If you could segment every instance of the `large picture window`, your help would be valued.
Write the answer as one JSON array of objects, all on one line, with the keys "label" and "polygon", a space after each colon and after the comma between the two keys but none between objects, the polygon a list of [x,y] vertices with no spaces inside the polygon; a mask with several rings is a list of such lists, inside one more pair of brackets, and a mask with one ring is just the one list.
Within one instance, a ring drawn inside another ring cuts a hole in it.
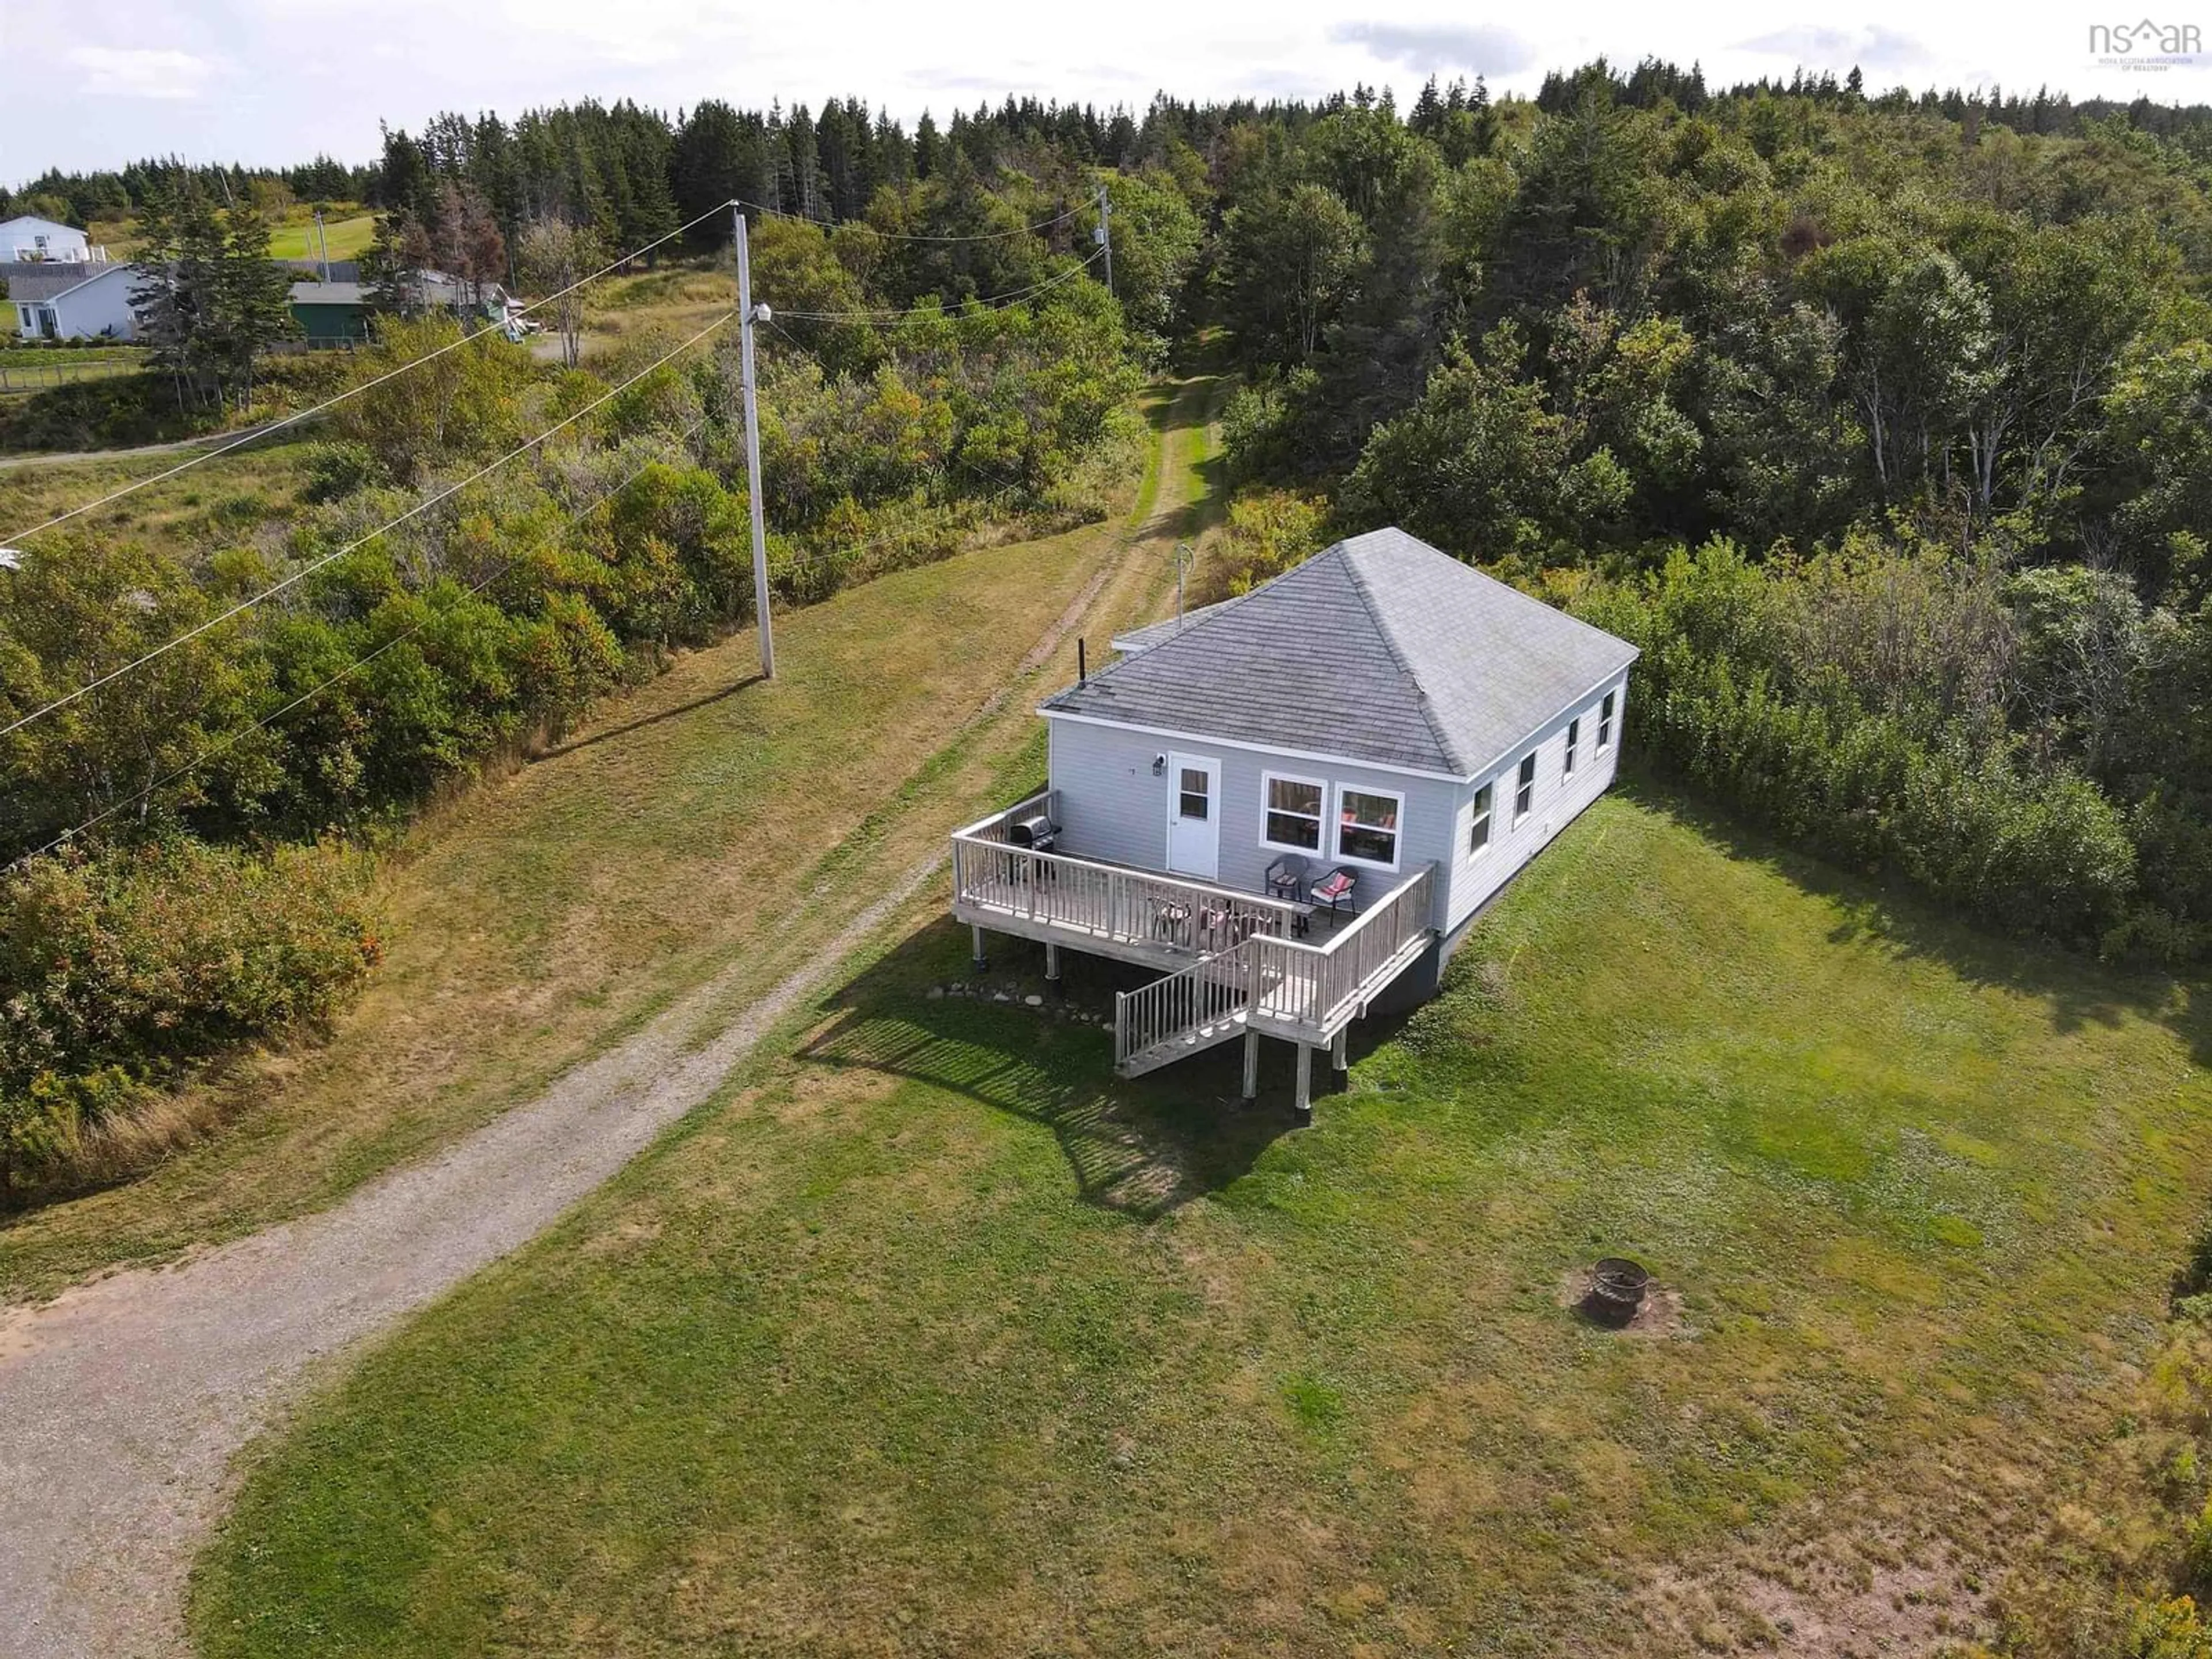
[{"label": "large picture window", "polygon": [[1319,781],[1267,774],[1263,775],[1264,809],[1262,836],[1265,844],[1277,849],[1318,853],[1322,846],[1326,787]]},{"label": "large picture window", "polygon": [[1403,798],[1393,793],[1346,787],[1340,790],[1335,857],[1393,868],[1396,867]]}]

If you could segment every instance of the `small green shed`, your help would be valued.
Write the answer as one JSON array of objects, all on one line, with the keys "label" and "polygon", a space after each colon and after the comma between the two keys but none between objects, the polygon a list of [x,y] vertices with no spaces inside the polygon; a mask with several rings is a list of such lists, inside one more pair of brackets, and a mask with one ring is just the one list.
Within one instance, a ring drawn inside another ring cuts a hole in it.
[{"label": "small green shed", "polygon": [[309,344],[357,343],[368,338],[370,312],[365,286],[357,283],[307,281],[292,283],[289,292],[290,310]]}]

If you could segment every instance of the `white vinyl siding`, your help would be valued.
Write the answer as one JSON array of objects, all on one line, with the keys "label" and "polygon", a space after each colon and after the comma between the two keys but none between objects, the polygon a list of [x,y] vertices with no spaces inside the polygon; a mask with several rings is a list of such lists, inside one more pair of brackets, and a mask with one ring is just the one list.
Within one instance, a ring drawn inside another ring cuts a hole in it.
[{"label": "white vinyl siding", "polygon": [[[1616,724],[1625,701],[1625,678],[1577,701],[1543,728],[1498,757],[1462,790],[1458,805],[1455,855],[1446,925],[1448,931],[1458,927],[1613,782],[1620,744],[1596,745],[1592,721],[1601,718],[1605,696],[1613,696]],[[1528,814],[1517,818],[1513,815],[1522,758],[1535,756],[1535,778]],[[1492,818],[1487,843],[1477,848],[1473,836],[1480,790],[1485,781],[1491,783]],[[1571,776],[1564,769],[1570,722],[1580,722],[1578,763]]]},{"label": "white vinyl siding", "polygon": [[[1266,844],[1264,775],[1272,773],[1326,782],[1325,819],[1334,824],[1339,791],[1346,788],[1394,796],[1401,801],[1397,850],[1399,874],[1430,860],[1438,866],[1438,918],[1463,842],[1464,785],[1344,762],[1290,758],[1249,746],[1199,738],[1173,739],[1094,721],[1048,718],[1050,783],[1058,793],[1059,850],[1064,854],[1154,870],[1165,869],[1169,792],[1179,782],[1171,770],[1152,773],[1153,757],[1186,746],[1219,755],[1224,770],[1216,805],[1220,830],[1218,884],[1245,891],[1263,893],[1267,870],[1283,853]],[[1346,864],[1359,873],[1357,902],[1362,908],[1397,878],[1371,865]],[[1305,854],[1319,872],[1334,863],[1334,830],[1325,828],[1321,848]]]},{"label": "white vinyl siding", "polygon": [[[1492,757],[1473,781],[1451,781],[1344,762],[1276,753],[1255,745],[1164,736],[1095,721],[1049,717],[1050,769],[1063,854],[1156,870],[1165,869],[1168,803],[1181,782],[1169,754],[1187,750],[1219,756],[1224,771],[1212,804],[1219,830],[1218,883],[1242,891],[1262,892],[1267,869],[1287,850],[1300,852],[1322,870],[1334,862],[1343,791],[1397,799],[1395,871],[1342,860],[1358,876],[1360,909],[1409,870],[1432,860],[1437,867],[1437,924],[1455,929],[1612,782],[1619,744],[1614,741],[1626,699],[1626,677],[1585,696],[1510,750]],[[1270,777],[1323,785],[1322,847],[1288,847],[1270,842],[1267,825]],[[1534,753],[1538,786],[1526,817],[1511,816],[1519,760]],[[1583,721],[1581,753],[1571,777],[1562,771],[1569,720]],[[1487,836],[1478,844],[1474,825],[1484,803],[1491,811]],[[1612,698],[1614,730],[1601,743],[1606,697]]]}]

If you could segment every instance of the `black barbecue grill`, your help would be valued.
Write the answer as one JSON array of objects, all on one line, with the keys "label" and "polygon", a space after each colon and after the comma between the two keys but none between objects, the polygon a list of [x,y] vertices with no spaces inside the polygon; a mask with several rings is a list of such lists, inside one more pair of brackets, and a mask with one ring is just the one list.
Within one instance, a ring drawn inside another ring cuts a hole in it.
[{"label": "black barbecue grill", "polygon": [[1009,845],[1040,853],[1049,853],[1054,850],[1059,828],[1043,813],[1011,820],[1007,826],[1006,834]]}]

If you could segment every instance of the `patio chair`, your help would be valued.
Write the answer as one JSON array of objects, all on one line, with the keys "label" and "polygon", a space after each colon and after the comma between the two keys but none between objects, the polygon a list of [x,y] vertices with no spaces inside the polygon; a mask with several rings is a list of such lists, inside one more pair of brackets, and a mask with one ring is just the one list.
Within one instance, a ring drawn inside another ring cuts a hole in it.
[{"label": "patio chair", "polygon": [[1308,861],[1302,854],[1288,854],[1279,858],[1267,871],[1265,879],[1266,890],[1269,896],[1285,898],[1297,903],[1304,898],[1304,885],[1309,866]]},{"label": "patio chair", "polygon": [[1310,899],[1316,904],[1326,903],[1333,915],[1340,909],[1357,913],[1353,901],[1358,877],[1353,871],[1340,866],[1333,869],[1313,884],[1310,890]]}]

